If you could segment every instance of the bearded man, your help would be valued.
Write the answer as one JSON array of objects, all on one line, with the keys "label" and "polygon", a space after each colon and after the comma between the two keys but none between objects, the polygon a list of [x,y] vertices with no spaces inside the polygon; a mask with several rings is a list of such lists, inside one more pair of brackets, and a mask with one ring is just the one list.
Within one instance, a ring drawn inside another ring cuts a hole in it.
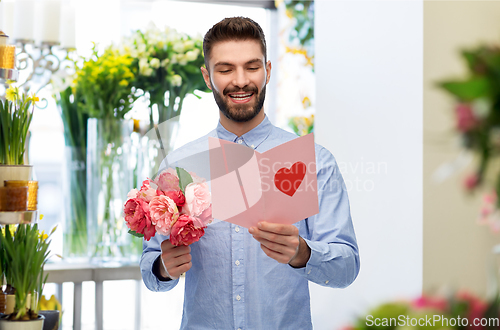
[{"label": "bearded man", "polygon": [[[207,226],[204,237],[189,246],[173,246],[165,236],[157,235],[145,243],[140,267],[146,287],[153,291],[168,291],[178,283],[180,274],[185,273],[185,296],[181,329],[312,329],[308,281],[332,288],[345,288],[354,281],[359,271],[359,254],[350,212],[348,197],[339,168],[332,154],[322,146],[315,144],[319,213],[292,225],[260,221],[258,225],[248,229],[223,221]],[[169,154],[166,163],[173,164],[179,160],[208,149],[208,137],[214,137],[244,145],[261,153],[297,137],[293,134],[276,127],[268,119],[263,109],[267,85],[271,77],[271,62],[267,60],[265,35],[257,23],[247,18],[235,17],[225,19],[213,26],[204,37],[205,68],[200,68],[206,84],[212,91],[220,112],[220,120],[215,130]]]}]

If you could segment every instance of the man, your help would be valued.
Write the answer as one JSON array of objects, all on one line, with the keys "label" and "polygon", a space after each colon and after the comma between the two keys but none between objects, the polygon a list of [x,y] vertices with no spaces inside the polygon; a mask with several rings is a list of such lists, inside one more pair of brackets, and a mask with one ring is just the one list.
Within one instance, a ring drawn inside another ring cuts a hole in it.
[{"label": "man", "polygon": [[[331,287],[346,287],[353,282],[359,271],[358,250],[350,214],[348,198],[339,169],[333,156],[323,147],[315,145],[318,186],[319,213],[292,225],[262,222],[248,230],[227,222],[219,222],[208,226],[204,236],[190,246],[174,247],[165,236],[157,235],[145,244],[140,266],[145,285],[152,291],[168,291],[176,285],[181,274],[186,273],[184,308],[181,329],[312,329],[308,281]],[[209,134],[175,151],[167,157],[169,166],[180,166],[182,160],[208,149],[208,135],[242,144],[261,152],[297,137],[272,125],[263,110],[266,88],[271,76],[271,64],[266,57],[266,45],[263,32],[258,24],[247,18],[226,18],[212,27],[204,37],[205,68],[201,68],[206,84],[213,92],[215,100],[220,110],[220,120],[216,129]]]}]

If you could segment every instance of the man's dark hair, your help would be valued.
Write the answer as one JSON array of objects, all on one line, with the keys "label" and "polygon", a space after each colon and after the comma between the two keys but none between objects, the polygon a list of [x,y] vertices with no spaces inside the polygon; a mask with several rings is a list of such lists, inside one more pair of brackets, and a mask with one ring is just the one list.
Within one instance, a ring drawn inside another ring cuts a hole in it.
[{"label": "man's dark hair", "polygon": [[259,24],[249,18],[243,17],[233,17],[229,18],[226,18],[216,24],[205,34],[203,42],[203,49],[206,69],[208,69],[208,64],[212,48],[216,43],[225,41],[254,40],[260,42],[262,51],[266,62],[267,62],[266,43],[264,33]]}]

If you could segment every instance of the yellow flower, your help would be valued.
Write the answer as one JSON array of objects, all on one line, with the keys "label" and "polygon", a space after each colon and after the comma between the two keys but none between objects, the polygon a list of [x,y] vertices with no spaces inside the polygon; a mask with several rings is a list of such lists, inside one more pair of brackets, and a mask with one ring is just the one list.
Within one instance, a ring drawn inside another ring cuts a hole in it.
[{"label": "yellow flower", "polygon": [[128,85],[128,81],[124,79],[120,81],[119,84],[121,86],[127,86]]},{"label": "yellow flower", "polygon": [[33,93],[28,97],[28,101],[32,100],[31,101],[34,103],[34,102],[38,102],[39,101],[39,97],[37,97],[35,93]]},{"label": "yellow flower", "polygon": [[308,98],[307,96],[303,98],[302,103],[302,104],[304,108],[305,109],[311,106],[312,103],[310,99],[309,100],[309,96]]},{"label": "yellow flower", "polygon": [[39,239],[46,240],[48,237],[47,233],[46,235],[44,231],[40,232],[42,233],[39,232]]},{"label": "yellow flower", "polygon": [[19,98],[19,92],[18,88],[11,85],[6,91],[6,99],[12,102]]},{"label": "yellow flower", "polygon": [[[18,225],[11,225],[9,226],[10,230],[11,236],[14,236],[17,226]],[[2,227],[1,232],[4,237],[5,235],[5,227]]]}]

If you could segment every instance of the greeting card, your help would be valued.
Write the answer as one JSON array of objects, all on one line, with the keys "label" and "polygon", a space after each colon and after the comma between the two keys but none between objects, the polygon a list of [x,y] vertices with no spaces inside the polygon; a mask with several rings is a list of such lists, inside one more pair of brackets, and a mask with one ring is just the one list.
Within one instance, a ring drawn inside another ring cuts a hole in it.
[{"label": "greeting card", "polygon": [[294,139],[261,153],[243,145],[215,138],[209,137],[209,153],[211,178],[212,210],[214,218],[230,222],[248,228],[255,225],[260,221],[288,224],[292,224],[315,214],[319,213],[314,138],[312,133],[305,136]]}]

